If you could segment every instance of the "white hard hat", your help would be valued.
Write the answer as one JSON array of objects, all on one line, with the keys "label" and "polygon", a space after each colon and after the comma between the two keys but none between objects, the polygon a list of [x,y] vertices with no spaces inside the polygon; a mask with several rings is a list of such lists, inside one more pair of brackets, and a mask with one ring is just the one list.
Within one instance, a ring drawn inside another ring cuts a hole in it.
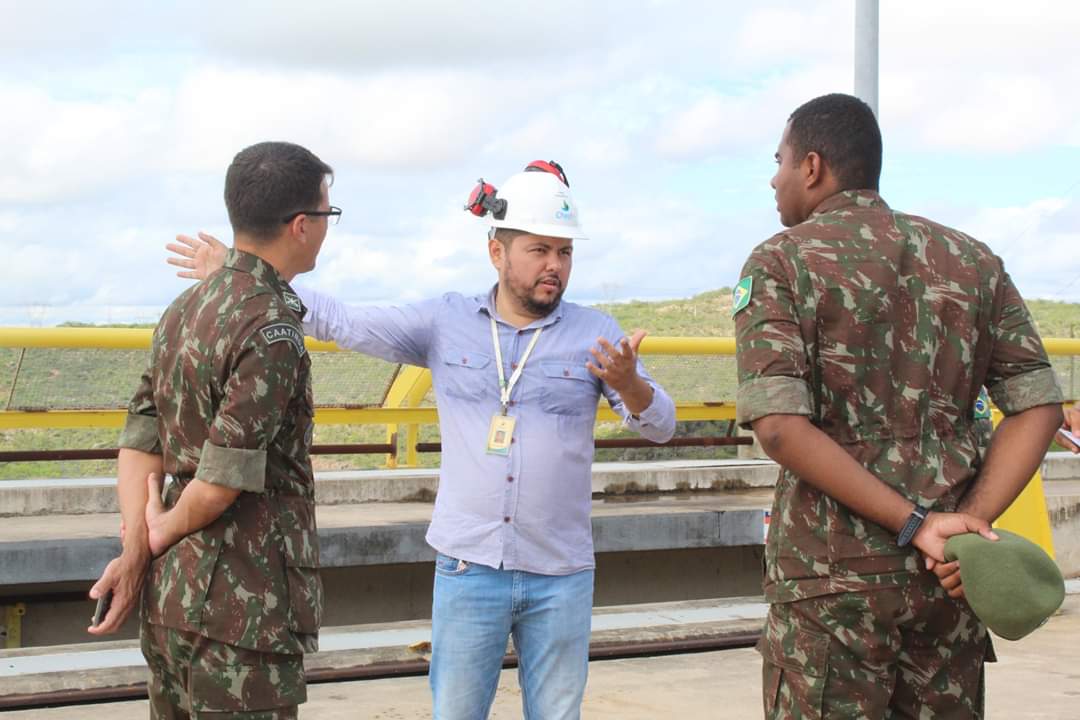
[{"label": "white hard hat", "polygon": [[[479,215],[491,215],[490,226],[494,228],[508,228],[542,236],[585,239],[580,226],[578,209],[571,196],[568,187],[554,173],[541,171],[526,171],[512,175],[498,191],[482,181],[471,197],[469,209]],[[478,190],[490,193],[487,202],[476,201]]]}]

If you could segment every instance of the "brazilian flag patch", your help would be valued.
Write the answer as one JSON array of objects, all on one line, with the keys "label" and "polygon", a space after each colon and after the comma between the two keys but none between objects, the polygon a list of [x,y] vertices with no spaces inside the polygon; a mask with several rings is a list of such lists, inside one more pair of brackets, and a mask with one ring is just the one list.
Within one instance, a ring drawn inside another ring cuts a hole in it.
[{"label": "brazilian flag patch", "polygon": [[747,277],[742,278],[732,291],[732,317],[749,305],[751,296],[753,281],[752,275]]},{"label": "brazilian flag patch", "polygon": [[982,388],[974,406],[974,420],[982,420],[991,419],[992,415],[989,396],[985,388]]}]

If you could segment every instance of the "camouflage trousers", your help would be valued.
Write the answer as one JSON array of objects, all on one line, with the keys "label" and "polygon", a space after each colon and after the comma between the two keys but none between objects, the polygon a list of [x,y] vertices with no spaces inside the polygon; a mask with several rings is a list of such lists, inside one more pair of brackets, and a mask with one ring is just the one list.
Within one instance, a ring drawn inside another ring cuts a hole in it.
[{"label": "camouflage trousers", "polygon": [[986,627],[974,616],[966,602],[950,599],[931,572],[915,574],[906,586],[810,598],[771,606],[758,648],[763,657],[763,697],[766,719],[836,719],[933,718],[938,720],[982,718],[984,701],[984,662],[995,660]]},{"label": "camouflage trousers", "polygon": [[150,716],[153,720],[197,720],[207,718],[218,720],[290,720],[298,717],[297,705],[306,701],[306,689],[302,655],[288,655],[264,653],[229,645],[190,632],[144,623],[141,629],[142,651],[151,671],[149,684]]}]

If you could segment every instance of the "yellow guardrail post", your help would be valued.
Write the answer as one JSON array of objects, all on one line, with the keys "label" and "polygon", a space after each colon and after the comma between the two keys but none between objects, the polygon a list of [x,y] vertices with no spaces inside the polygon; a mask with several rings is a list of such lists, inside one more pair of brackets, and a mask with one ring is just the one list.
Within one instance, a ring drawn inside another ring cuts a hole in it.
[{"label": "yellow guardrail post", "polygon": [[26,607],[24,603],[17,603],[13,605],[2,606],[4,621],[3,635],[4,639],[4,644],[7,649],[15,649],[21,647],[21,628],[22,618],[26,612]]},{"label": "yellow guardrail post", "polygon": [[[418,408],[431,386],[431,375],[428,369],[402,364],[389,390],[383,405],[384,408]],[[419,437],[419,424],[411,423],[406,426],[405,444],[406,454],[404,466],[413,467],[418,466],[418,455],[416,448]],[[387,424],[387,441],[392,442],[398,431],[398,424]],[[395,468],[399,466],[398,459],[392,455],[387,455],[386,467]]]},{"label": "yellow guardrail post", "polygon": [[[1041,475],[1038,469],[1020,494],[997,520],[994,526],[1020,535],[1040,546],[1051,558],[1055,558],[1052,533]],[[1004,415],[995,407],[992,412],[995,430]]]}]

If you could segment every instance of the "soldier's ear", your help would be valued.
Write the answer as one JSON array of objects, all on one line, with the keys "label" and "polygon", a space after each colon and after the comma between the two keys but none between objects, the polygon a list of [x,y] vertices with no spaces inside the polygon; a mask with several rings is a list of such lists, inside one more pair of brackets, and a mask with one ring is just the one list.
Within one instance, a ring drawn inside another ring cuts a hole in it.
[{"label": "soldier's ear", "polygon": [[811,151],[806,154],[801,164],[801,169],[805,180],[805,184],[808,189],[816,187],[823,181],[826,170],[824,162],[819,154],[815,151]]},{"label": "soldier's ear", "polygon": [[289,222],[287,230],[292,237],[303,237],[306,229],[307,216],[303,214],[298,215]]}]

